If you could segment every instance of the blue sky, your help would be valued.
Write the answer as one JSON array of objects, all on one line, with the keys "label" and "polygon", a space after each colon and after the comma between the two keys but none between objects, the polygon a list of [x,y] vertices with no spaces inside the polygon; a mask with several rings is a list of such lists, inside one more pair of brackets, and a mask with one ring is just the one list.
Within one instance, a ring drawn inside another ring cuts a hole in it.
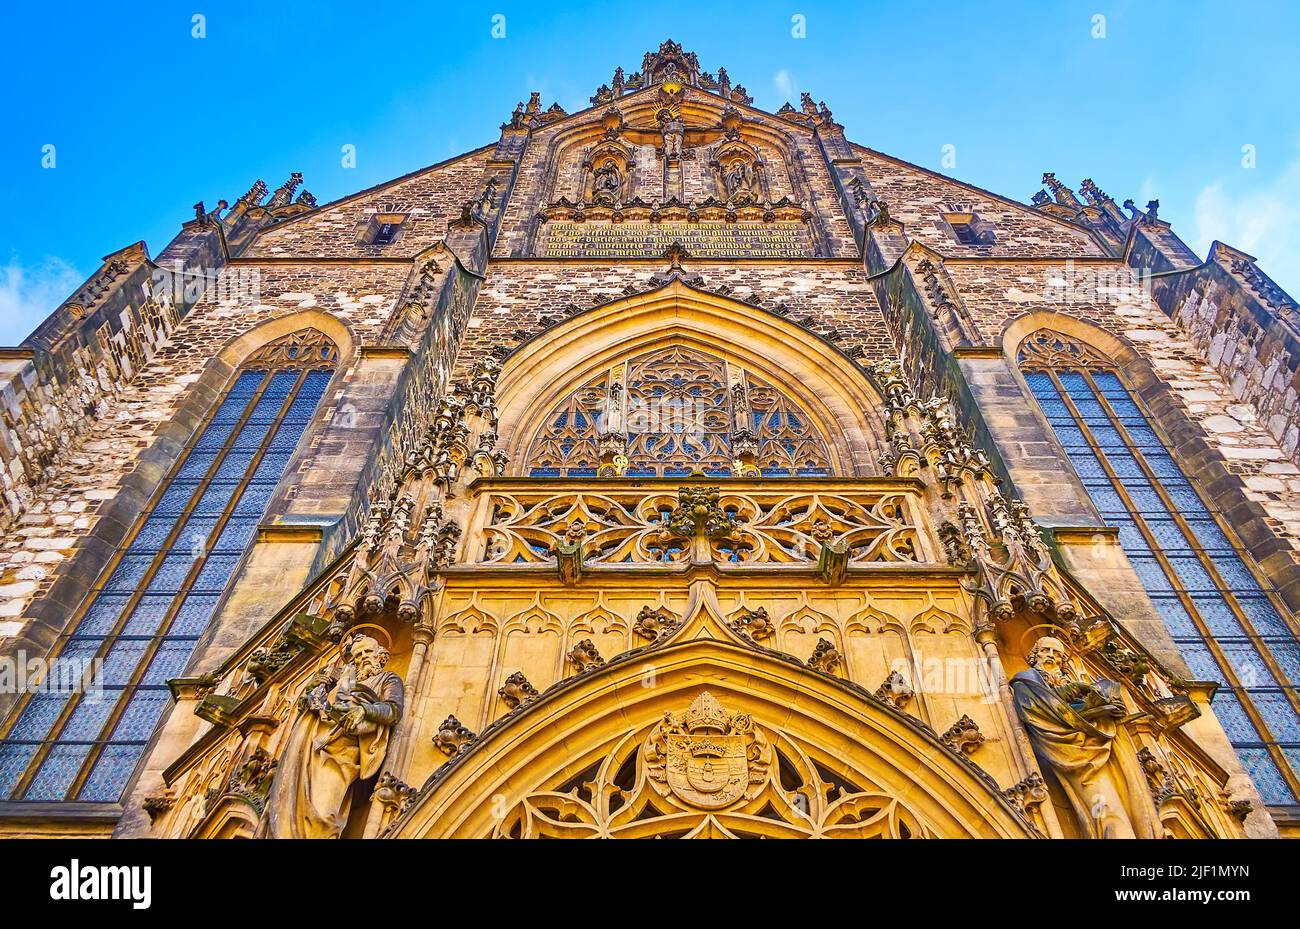
[{"label": "blue sky", "polygon": [[[730,2],[666,4],[464,2],[256,4],[194,0],[135,6],[47,1],[4,4],[0,14],[0,274],[0,345],[16,344],[110,252],[143,238],[157,255],[198,201],[235,200],[260,176],[274,189],[295,169],[322,203],[495,140],[499,125],[532,89],[574,112],[619,65],[636,71],[643,53],[670,36],[697,53],[706,71],[722,66],[769,111],[805,91],[828,103],[852,140],[1026,202],[1048,169],[1073,186],[1088,175],[1119,201],[1161,199],[1161,214],[1202,256],[1216,237],[1252,253],[1280,284],[1300,296],[1300,74],[1295,65],[1300,3],[1143,2],[907,3]],[[356,145],[356,168],[341,167],[343,145]],[[505,16],[505,39],[492,38],[493,14]],[[41,167],[44,145],[55,145],[55,168]],[[193,14],[205,16],[206,38],[194,38]],[[956,167],[940,164],[946,145],[955,146]],[[806,37],[792,36],[795,15],[804,17]],[[1244,165],[1243,146],[1253,146],[1254,167]]]}]

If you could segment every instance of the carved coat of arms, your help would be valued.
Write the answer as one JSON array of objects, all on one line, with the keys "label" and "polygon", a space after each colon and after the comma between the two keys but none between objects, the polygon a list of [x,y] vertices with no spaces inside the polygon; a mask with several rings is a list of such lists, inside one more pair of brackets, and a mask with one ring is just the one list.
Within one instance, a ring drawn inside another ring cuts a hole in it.
[{"label": "carved coat of arms", "polygon": [[647,772],[659,791],[695,808],[714,810],[729,806],[742,798],[753,797],[766,781],[770,761],[768,744],[747,714],[732,714],[706,691],[700,694],[685,713],[667,714],[647,740],[643,749]]}]

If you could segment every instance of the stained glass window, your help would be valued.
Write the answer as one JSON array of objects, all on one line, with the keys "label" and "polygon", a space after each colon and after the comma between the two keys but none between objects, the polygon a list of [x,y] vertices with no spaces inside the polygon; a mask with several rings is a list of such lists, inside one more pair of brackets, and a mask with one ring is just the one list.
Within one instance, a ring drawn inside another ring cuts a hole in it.
[{"label": "stained glass window", "polygon": [[613,439],[627,459],[626,476],[678,477],[698,472],[715,477],[732,476],[736,459],[744,453],[763,476],[830,476],[828,446],[808,415],[783,392],[730,360],[685,346],[674,346],[631,358],[594,378],[569,395],[549,415],[530,448],[527,473],[536,477],[590,477],[599,473],[601,443]]},{"label": "stained glass window", "polygon": [[1291,615],[1272,586],[1249,565],[1249,558],[1212,505],[1199,493],[1109,360],[1055,333],[1039,332],[1027,339],[1019,361],[1028,383],[1102,517],[1119,529],[1119,540],[1196,679],[1220,682],[1212,707],[1267,804],[1295,805],[1300,791],[1300,649]]},{"label": "stained glass window", "polygon": [[180,676],[250,541],[272,495],[332,376],[338,350],[320,333],[307,329],[270,344],[249,359],[110,561],[81,612],[52,650],[50,683],[28,697],[0,744],[0,800],[117,802],[169,700],[166,680]]}]

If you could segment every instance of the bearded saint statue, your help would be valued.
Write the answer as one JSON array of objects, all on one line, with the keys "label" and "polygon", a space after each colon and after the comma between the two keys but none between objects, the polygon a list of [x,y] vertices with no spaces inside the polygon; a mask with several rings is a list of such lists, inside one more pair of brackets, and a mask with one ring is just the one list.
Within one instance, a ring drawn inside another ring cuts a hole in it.
[{"label": "bearded saint statue", "polygon": [[1011,678],[1018,716],[1026,727],[1039,762],[1055,773],[1074,810],[1084,835],[1095,838],[1134,838],[1136,834],[1125,803],[1126,782],[1116,758],[1112,757],[1119,720],[1127,714],[1118,682],[1112,681],[1081,682],[1067,678],[1065,644],[1053,636],[1042,636],[1027,655],[1030,668]]},{"label": "bearded saint statue", "polygon": [[348,821],[354,783],[377,775],[386,755],[392,730],[400,718],[404,707],[403,683],[398,675],[383,670],[390,655],[374,638],[357,634],[344,649],[344,666],[335,678],[326,672],[298,701],[299,713],[286,743],[269,792],[261,834],[274,838],[338,838]]}]

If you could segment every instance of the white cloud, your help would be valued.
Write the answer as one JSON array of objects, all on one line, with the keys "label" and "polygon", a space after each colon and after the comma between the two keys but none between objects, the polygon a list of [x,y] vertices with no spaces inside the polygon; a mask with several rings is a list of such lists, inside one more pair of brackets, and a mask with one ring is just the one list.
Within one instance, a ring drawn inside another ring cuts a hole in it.
[{"label": "white cloud", "polygon": [[1222,180],[1202,189],[1195,200],[1196,239],[1193,248],[1203,257],[1216,239],[1255,256],[1261,268],[1294,297],[1300,295],[1300,157],[1295,157],[1281,172],[1266,183],[1253,189],[1233,190]]},{"label": "white cloud", "polygon": [[797,106],[799,97],[798,88],[794,78],[787,69],[781,69],[773,76],[773,83],[783,100]]},{"label": "white cloud", "polygon": [[16,257],[11,258],[8,265],[0,268],[0,345],[17,345],[82,283],[86,277],[64,259],[51,256],[35,266],[23,266]]}]

